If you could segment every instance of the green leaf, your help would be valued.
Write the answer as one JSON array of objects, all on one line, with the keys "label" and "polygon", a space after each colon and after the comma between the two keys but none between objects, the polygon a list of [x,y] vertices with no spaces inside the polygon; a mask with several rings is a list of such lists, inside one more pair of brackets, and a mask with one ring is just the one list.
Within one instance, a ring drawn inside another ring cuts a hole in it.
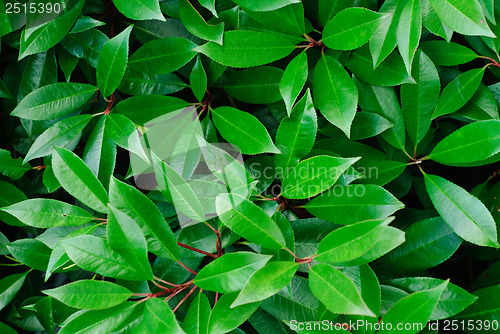
[{"label": "green leaf", "polygon": [[[386,324],[390,324],[393,326],[387,326],[379,331],[381,334],[400,333],[402,332],[411,334],[416,333],[427,324],[441,297],[448,284],[448,280],[433,289],[414,293],[400,300],[394,305],[389,310],[382,319]],[[408,326],[410,329],[401,330],[396,328],[398,324],[413,324],[413,326]],[[414,324],[419,324],[421,325],[420,329]]]},{"label": "green leaf", "polygon": [[152,270],[148,260],[147,243],[143,233],[135,221],[127,215],[110,204],[108,204],[109,209],[110,209],[107,220],[107,234],[109,246],[120,255],[139,272],[140,272],[145,279],[152,280],[153,276]]},{"label": "green leaf", "polygon": [[270,0],[263,2],[256,2],[252,0],[234,0],[233,2],[243,7],[253,11],[270,11],[278,9],[288,5],[301,2],[298,0]]},{"label": "green leaf", "polygon": [[382,219],[403,208],[404,204],[399,201],[390,193],[382,187],[374,185],[350,185],[343,187],[337,189],[341,190],[333,190],[320,195],[309,202],[304,206],[310,213],[319,218],[324,219],[333,223],[344,224],[351,224],[362,221],[372,219]]},{"label": "green leaf", "polygon": [[4,98],[9,99],[13,98],[13,97],[6,86],[4,82],[0,79],[0,98]]},{"label": "green leaf", "polygon": [[405,163],[397,161],[379,160],[367,160],[361,159],[357,164],[355,170],[359,172],[365,177],[356,181],[356,183],[367,184],[373,184],[377,185],[382,186],[388,183],[396,178],[403,173],[407,165]]},{"label": "green leaf", "polygon": [[312,197],[330,188],[338,179],[352,164],[356,162],[360,158],[342,158],[327,156],[316,156],[302,161],[288,172],[284,178],[282,184],[282,195],[287,198],[296,199],[303,199]]},{"label": "green leaf", "polygon": [[216,10],[215,0],[199,0],[200,5],[207,9],[216,17],[218,17]]},{"label": "green leaf", "polygon": [[313,93],[316,104],[323,116],[331,123],[341,129],[349,138],[351,125],[354,118],[357,107],[358,97],[358,92],[355,85],[347,72],[341,64],[335,59],[324,54],[317,63],[314,71],[313,86]]},{"label": "green leaf", "polygon": [[466,105],[457,112],[459,114],[469,119],[474,120],[482,120],[499,119],[498,106],[494,96],[492,92],[489,88],[482,84],[480,84],[479,88],[473,96]]},{"label": "green leaf", "polygon": [[318,0],[318,6],[319,20],[324,27],[336,14],[342,10],[347,8],[353,4],[353,0]]},{"label": "green leaf", "polygon": [[76,57],[85,59],[86,62],[91,66],[96,68],[100,52],[102,48],[109,39],[106,35],[97,29],[94,28],[80,33],[67,35],[60,43],[68,53]]},{"label": "green leaf", "polygon": [[283,234],[275,222],[259,207],[245,198],[237,195],[222,194],[216,197],[216,203],[217,213],[221,221],[230,229],[249,241],[266,248],[273,249],[280,249],[287,246]]},{"label": "green leaf", "polygon": [[202,334],[207,333],[208,325],[211,309],[210,303],[208,297],[201,291],[194,299],[191,303],[187,311],[182,327],[184,331],[190,334]]},{"label": "green leaf", "polygon": [[29,272],[24,273],[20,273],[11,275],[0,279],[0,310],[9,304],[23,285],[27,275]]},{"label": "green leaf", "polygon": [[393,274],[412,272],[423,270],[436,266],[451,257],[462,243],[462,239],[455,234],[440,217],[436,218],[428,219],[413,224],[405,230],[405,243],[392,251],[374,264],[374,269],[378,272]]},{"label": "green leaf", "polygon": [[167,198],[172,198],[176,210],[196,222],[203,222],[206,220],[204,210],[199,200],[188,183],[178,174],[176,170],[164,162],[153,153],[152,152],[153,165],[159,190],[163,193],[167,192],[168,193],[163,195]]},{"label": "green leaf", "polygon": [[191,88],[197,100],[201,102],[204,96],[207,89],[207,76],[202,63],[200,57],[198,57],[192,70],[190,74],[190,82]]},{"label": "green leaf", "polygon": [[41,120],[54,119],[68,114],[82,107],[93,95],[97,89],[96,87],[88,84],[68,83],[55,83],[37,89],[26,96],[11,113],[12,116],[16,116],[22,118],[34,120]]},{"label": "green leaf", "polygon": [[148,155],[143,147],[136,127],[132,121],[122,114],[112,113],[106,116],[105,124],[104,126],[105,132],[113,141],[117,145],[137,155],[146,162],[150,161]]},{"label": "green leaf", "polygon": [[442,22],[454,31],[464,35],[480,35],[494,38],[496,37],[489,28],[480,5],[476,0],[467,1],[453,0],[430,0],[431,5]]},{"label": "green leaf", "polygon": [[36,312],[35,316],[42,325],[47,333],[51,334],[55,334],[55,327],[53,307],[53,299],[50,297],[44,297],[38,301],[34,304],[34,308]]},{"label": "green leaf", "polygon": [[134,20],[155,20],[166,21],[160,9],[159,2],[158,0],[112,0],[117,9],[127,17]]},{"label": "green leaf", "polygon": [[302,52],[290,61],[285,70],[280,81],[279,89],[285,103],[288,116],[290,116],[293,106],[295,102],[306,82],[308,75],[307,52]]},{"label": "green leaf", "polygon": [[231,306],[233,308],[245,304],[260,301],[272,296],[277,293],[290,283],[299,265],[300,264],[292,262],[277,261],[269,263],[254,273],[248,280],[236,299]]},{"label": "green leaf", "polygon": [[[498,298],[496,297],[500,291],[500,285],[495,285],[474,291],[474,294],[479,298],[476,302],[454,318],[460,321],[471,321],[475,323],[485,323],[489,322],[493,324],[497,321],[499,315],[500,303]],[[485,329],[483,332],[479,327],[477,330],[470,332],[475,333],[484,333],[489,331]]]},{"label": "green leaf", "polygon": [[402,57],[409,75],[412,76],[412,64],[415,53],[420,41],[422,26],[420,0],[408,0],[406,4],[403,8],[399,20],[397,30],[397,42],[399,51]]},{"label": "green leaf", "polygon": [[337,229],[330,233],[319,243],[317,257],[314,259],[320,262],[334,264],[347,262],[355,259],[366,253],[375,243],[379,239],[385,228],[393,219],[385,219],[383,220],[370,220],[357,223]]},{"label": "green leaf", "polygon": [[271,153],[281,153],[273,143],[266,129],[255,116],[232,107],[220,107],[212,111],[212,118],[215,125],[223,138],[240,149],[241,153],[246,154],[256,154],[268,152]]},{"label": "green leaf", "polygon": [[[189,86],[174,73],[156,74],[134,70],[129,68],[126,72],[124,77],[119,87],[119,91],[128,95],[149,95],[150,96],[166,94],[172,94],[182,90]],[[142,115],[143,117],[149,115]]]},{"label": "green leaf", "polygon": [[309,89],[305,95],[295,106],[292,111],[290,116],[282,119],[279,126],[276,136],[276,146],[282,153],[274,156],[275,166],[277,170],[277,174],[285,176],[290,169],[298,164],[300,160],[310,152],[314,144],[316,138],[317,128],[317,117]]},{"label": "green leaf", "polygon": [[30,238],[25,239],[19,239],[7,245],[6,246],[9,251],[14,258],[20,262],[31,268],[41,271],[46,271],[51,251],[51,249],[39,240]]},{"label": "green leaf", "polygon": [[343,10],[332,18],[324,27],[322,39],[323,43],[329,48],[339,50],[352,50],[360,47],[369,41],[377,29],[378,29],[382,19],[384,19],[385,15],[360,7],[352,7]]},{"label": "green leaf", "polygon": [[20,43],[19,60],[29,55],[30,55],[45,51],[54,46],[61,41],[70,30],[80,13],[83,7],[85,1],[78,0],[71,9],[70,9],[65,13],[46,23],[38,26],[34,30],[25,28],[21,35]]},{"label": "green leaf", "polygon": [[224,84],[223,87],[227,93],[236,99],[247,103],[260,104],[266,104],[275,102],[281,99],[279,88],[279,84],[284,72],[276,67],[266,66],[260,66],[258,67],[245,69],[237,72],[230,76]]},{"label": "green leaf", "polygon": [[453,34],[453,30],[444,24],[437,15],[430,2],[428,1],[422,1],[421,4],[422,8],[423,24],[425,28],[435,35],[441,37],[446,40],[449,44]]},{"label": "green leaf", "polygon": [[288,39],[279,35],[265,32],[238,30],[240,31],[229,31],[224,34],[224,42],[223,46],[213,42],[210,42],[194,49],[195,51],[200,52],[217,62],[225,65],[239,68],[257,66],[267,64],[287,56],[295,49],[294,43]]},{"label": "green leaf", "polygon": [[18,101],[19,102],[29,94],[44,86],[56,83],[58,78],[57,71],[58,73],[57,62],[54,50],[51,49],[45,52],[34,55],[28,59],[26,66],[22,74],[21,82],[19,84],[19,91],[17,95]]},{"label": "green leaf", "polygon": [[268,255],[262,255],[249,252],[237,252],[226,254],[208,264],[199,271],[195,278],[194,283],[202,289],[224,293],[228,293],[241,290],[245,284],[254,273],[265,265],[269,261],[272,256]]},{"label": "green leaf", "polygon": [[330,265],[321,264],[312,267],[309,272],[309,284],[311,289],[314,294],[331,312],[345,314],[364,315],[372,317],[376,315],[367,307],[360,294],[351,280],[341,272]]},{"label": "green leaf", "polygon": [[125,73],[128,59],[129,41],[130,34],[134,25],[131,25],[118,35],[107,42],[101,50],[96,70],[97,84],[103,97],[108,97],[117,89]]},{"label": "green leaf", "polygon": [[383,117],[377,114],[369,112],[357,112],[352,124],[351,131],[351,139],[356,140],[364,139],[372,137],[377,135],[394,126],[393,124]]},{"label": "green leaf", "polygon": [[68,51],[61,50],[59,53],[59,59],[58,57],[59,65],[64,74],[67,83],[68,82],[69,83],[71,79],[71,76],[74,70],[75,70],[79,60],[80,59],[76,57],[67,52]]},{"label": "green leaf", "polygon": [[[28,199],[25,194],[13,185],[4,181],[0,181],[0,207],[4,207],[23,201]],[[0,220],[5,223],[10,225],[17,226],[21,226],[24,224],[16,218],[4,212],[0,211]]]},{"label": "green leaf", "polygon": [[205,20],[199,13],[192,5],[188,0],[179,0],[179,14],[180,18],[186,29],[194,35],[202,39],[211,41],[222,45],[223,40],[224,28],[224,21],[216,25],[212,25],[208,24]]},{"label": "green leaf", "polygon": [[169,37],[165,38],[157,39],[147,42],[130,56],[128,65],[131,69],[156,74],[170,73],[177,70],[188,63],[196,55],[196,51],[192,49],[197,45],[187,39],[178,37]]},{"label": "green leaf", "polygon": [[427,133],[431,125],[431,119],[432,113],[438,101],[440,90],[440,83],[438,73],[432,61],[422,51],[417,51],[416,60],[413,66],[412,74],[417,84],[405,84],[401,85],[401,101],[406,127],[406,131],[416,147]]},{"label": "green leaf", "polygon": [[437,105],[432,116],[433,119],[445,115],[452,113],[465,105],[472,97],[477,90],[480,84],[484,74],[485,68],[478,68],[463,73],[456,78],[445,87],[442,92]]},{"label": "green leaf", "polygon": [[0,173],[8,177],[14,181],[19,179],[28,171],[33,169],[29,164],[23,163],[23,160],[20,158],[13,159],[11,156],[11,152],[7,150],[0,149]]},{"label": "green leaf", "polygon": [[24,163],[34,159],[52,154],[52,147],[54,146],[73,149],[75,147],[81,136],[82,131],[92,118],[92,115],[78,115],[61,120],[42,133],[35,141],[30,148],[24,159]]},{"label": "green leaf", "polygon": [[145,326],[148,333],[165,333],[180,334],[184,333],[176,319],[174,314],[170,308],[167,303],[160,299],[156,298],[152,298],[147,301],[144,311],[143,320]]},{"label": "green leaf", "polygon": [[81,16],[75,23],[73,27],[70,32],[70,34],[72,34],[88,30],[97,27],[105,25],[105,23],[94,19],[90,17],[86,16]]},{"label": "green leaf", "polygon": [[231,306],[237,297],[238,293],[224,294],[215,305],[210,315],[208,329],[208,333],[213,334],[221,334],[229,332],[236,328],[248,319],[253,312],[258,308],[259,304],[258,302],[246,304],[231,308]]},{"label": "green leaf", "polygon": [[496,120],[489,120],[471,123],[466,125],[447,136],[436,145],[430,154],[429,158],[440,163],[447,165],[451,165],[478,162],[489,158],[500,152],[500,121]]},{"label": "green leaf", "polygon": [[430,198],[434,206],[443,219],[451,228],[455,233],[465,240],[475,244],[491,247],[499,247],[497,239],[497,231],[495,223],[490,213],[481,201],[457,185],[445,179],[435,175],[424,174],[426,188]]},{"label": "green leaf", "polygon": [[81,280],[48,290],[43,290],[42,292],[50,296],[71,307],[82,309],[92,309],[96,310],[109,308],[122,303],[132,296],[132,292],[121,286],[110,282],[91,280]]},{"label": "green leaf", "polygon": [[96,273],[103,276],[128,280],[139,281],[149,279],[143,275],[145,274],[136,268],[125,259],[112,249],[105,239],[90,235],[81,235],[69,238],[61,241],[66,252],[70,259],[79,267],[87,271]]},{"label": "green leaf", "polygon": [[26,200],[0,209],[16,217],[26,225],[41,228],[47,228],[59,226],[77,226],[85,224],[89,222],[93,219],[92,215],[83,209],[57,200],[40,198]]},{"label": "green leaf", "polygon": [[270,11],[254,11],[244,8],[244,12],[251,18],[261,24],[268,31],[285,34],[298,41],[300,40],[300,36],[304,34],[305,32],[304,5],[300,2],[287,5],[278,9]]},{"label": "green leaf", "polygon": [[100,182],[84,162],[74,153],[63,148],[55,147],[52,160],[54,173],[63,188],[80,201],[99,212],[107,213],[108,196],[104,188]]},{"label": "green leaf", "polygon": [[453,66],[467,63],[479,57],[475,52],[467,47],[457,43],[452,42],[440,41],[426,41],[421,43],[420,47],[422,51],[424,51],[434,63],[435,65],[442,66]]},{"label": "green leaf", "polygon": [[148,250],[158,256],[170,259],[178,259],[179,255],[179,250],[174,236],[169,226],[154,203],[150,200],[137,189],[120,181],[113,177],[110,186],[109,194],[110,198],[110,203],[119,210],[134,220],[141,228],[146,238],[148,245]]},{"label": "green leaf", "polygon": [[[135,123],[140,125],[144,125],[149,121],[168,113],[186,108],[189,104],[185,101],[175,97],[167,96],[147,95],[149,96],[134,96],[120,102],[113,108],[113,113],[118,113],[124,115]],[[140,113],[136,112],[141,109]]]}]

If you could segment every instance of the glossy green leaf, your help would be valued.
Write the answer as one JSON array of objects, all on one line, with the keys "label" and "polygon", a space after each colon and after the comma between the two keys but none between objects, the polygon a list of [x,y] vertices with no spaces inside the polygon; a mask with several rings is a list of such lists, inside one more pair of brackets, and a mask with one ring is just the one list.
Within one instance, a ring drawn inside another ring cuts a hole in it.
[{"label": "glossy green leaf", "polygon": [[47,267],[51,251],[51,249],[39,240],[31,238],[24,239],[19,239],[5,246],[13,257],[20,262],[33,269],[41,271],[45,271]]},{"label": "glossy green leaf", "polygon": [[259,304],[258,302],[246,304],[231,308],[231,306],[237,297],[238,292],[228,294],[224,294],[215,305],[210,315],[208,329],[208,333],[215,334],[223,334],[231,331],[240,325],[249,318],[251,314],[255,312]]},{"label": "glossy green leaf", "polygon": [[55,83],[40,88],[27,95],[12,112],[11,115],[26,119],[41,120],[54,119],[68,114],[82,107],[93,95],[97,89],[93,85],[73,83]]},{"label": "glossy green leaf", "polygon": [[352,7],[343,10],[332,18],[325,26],[323,32],[322,40],[325,45],[330,48],[340,50],[350,50],[358,48],[368,42],[379,27],[384,15],[378,13],[361,7]]},{"label": "glossy green leaf", "polygon": [[283,235],[276,223],[258,206],[248,200],[236,195],[222,194],[216,197],[216,206],[219,217],[224,225],[238,234],[252,242],[263,247],[271,249],[282,249],[286,245]]},{"label": "glossy green leaf", "polygon": [[308,211],[317,217],[339,224],[351,224],[370,219],[379,219],[387,217],[396,211],[404,207],[404,204],[399,201],[390,193],[382,187],[373,185],[349,185],[347,186],[338,188],[320,195],[309,202],[304,206]]},{"label": "glossy green leaf", "polygon": [[185,319],[182,325],[184,331],[189,334],[202,334],[207,333],[208,325],[211,309],[210,303],[207,296],[204,293],[200,292],[194,299],[191,303],[187,311]]},{"label": "glossy green leaf", "polygon": [[109,39],[106,35],[97,29],[93,28],[79,33],[71,34],[67,35],[60,43],[68,53],[76,57],[84,59],[89,65],[96,68],[100,52],[103,47]]},{"label": "glossy green leaf", "polygon": [[500,152],[500,138],[499,134],[500,128],[500,121],[496,120],[489,120],[476,122],[466,125],[447,136],[436,145],[429,156],[429,158],[440,163],[448,165],[460,164],[476,162],[484,160]]},{"label": "glossy green leaf", "polygon": [[216,11],[215,0],[199,0],[199,2],[203,7],[207,9],[208,9],[216,18],[218,15]]},{"label": "glossy green leaf", "polygon": [[496,37],[489,28],[480,5],[476,0],[469,1],[451,0],[429,0],[436,13],[443,23],[458,33],[466,35],[479,35],[496,38]]},{"label": "glossy green leaf", "polygon": [[318,3],[319,20],[324,27],[330,19],[331,20],[336,14],[342,10],[347,8],[353,4],[354,0],[319,0]]},{"label": "glossy green leaf", "polygon": [[147,72],[143,72],[132,69],[128,69],[118,89],[119,91],[128,95],[149,95],[148,97],[157,95],[168,94],[172,94],[182,90],[190,86],[179,78],[175,73],[155,74]]},{"label": "glossy green leaf", "polygon": [[438,73],[432,61],[422,51],[417,51],[415,62],[413,67],[412,74],[417,84],[405,84],[401,85],[401,102],[406,126],[406,130],[413,143],[417,146],[427,133],[431,125],[431,119],[432,113],[438,101],[440,90],[440,83]]},{"label": "glossy green leaf", "polygon": [[299,40],[300,36],[305,33],[305,28],[304,7],[301,2],[297,2],[271,11],[253,11],[243,7],[244,12],[250,17],[272,32],[281,33],[288,35],[292,38]]},{"label": "glossy green leaf", "polygon": [[112,114],[107,115],[104,126],[105,132],[115,143],[117,145],[137,155],[145,161],[149,161],[148,155],[143,147],[136,127],[132,121],[122,114],[110,113]]},{"label": "glossy green leaf", "polygon": [[446,40],[449,44],[453,34],[453,30],[451,29],[442,22],[436,13],[429,1],[421,1],[422,11],[423,26],[436,36],[439,36]]},{"label": "glossy green leaf", "polygon": [[107,213],[108,196],[104,188],[100,182],[84,162],[74,153],[63,148],[56,147],[53,156],[53,165],[54,173],[63,188],[76,198],[90,207],[100,212]]},{"label": "glossy green leaf", "polygon": [[282,195],[287,198],[296,199],[303,199],[312,197],[330,188],[338,179],[352,164],[356,162],[360,158],[342,158],[327,156],[316,156],[302,161],[297,165],[288,171],[282,183]]},{"label": "glossy green leaf", "polygon": [[136,221],[145,235],[148,245],[148,250],[157,255],[169,259],[178,259],[179,255],[179,250],[174,235],[158,209],[151,200],[150,200],[137,189],[120,181],[113,177],[110,186],[110,203],[119,210]]},{"label": "glossy green leaf", "polygon": [[201,288],[212,291],[216,291],[222,293],[228,293],[241,290],[245,284],[254,273],[265,265],[270,260],[271,256],[267,255],[263,255],[247,252],[235,252],[226,254],[212,262],[199,271],[195,278],[194,283]]},{"label": "glossy green leaf", "polygon": [[467,63],[479,57],[475,52],[467,47],[457,43],[452,42],[438,41],[426,41],[421,43],[420,47],[425,53],[433,61],[435,65],[442,66],[452,66]]},{"label": "glossy green leaf", "polygon": [[401,175],[407,166],[406,164],[398,161],[378,160],[365,160],[361,159],[356,166],[356,171],[360,172],[364,177],[364,178],[357,180],[356,179],[356,183],[367,184],[373,184],[377,185],[382,186],[388,183],[396,178]]},{"label": "glossy green leaf", "polygon": [[85,224],[92,220],[93,218],[91,214],[81,208],[59,201],[51,199],[36,198],[27,200],[0,209],[16,217],[26,225],[41,228],[46,228],[58,226],[77,226]]},{"label": "glossy green leaf", "polygon": [[[13,185],[4,181],[0,181],[0,207],[5,207],[22,201],[27,200],[26,195],[20,190]],[[0,220],[5,223],[10,225],[17,226],[21,226],[24,224],[16,218],[0,210]]]},{"label": "glossy green leaf", "polygon": [[229,77],[223,86],[224,90],[235,99],[248,103],[261,104],[266,104],[275,102],[281,99],[279,87],[280,80],[282,79],[283,71],[277,68],[269,66],[261,66],[259,67],[244,69],[235,73]]},{"label": "glossy green leaf", "polygon": [[307,52],[302,52],[291,61],[287,66],[283,74],[279,85],[281,96],[282,96],[286,106],[288,116],[290,116],[293,106],[295,102],[306,82],[308,76],[307,57]]},{"label": "glossy green leaf", "polygon": [[369,112],[357,112],[352,124],[351,131],[351,139],[356,140],[364,139],[372,137],[377,135],[394,126],[393,124],[383,117],[377,114]]},{"label": "glossy green leaf", "polygon": [[[49,50],[29,57],[22,75],[21,81],[19,85],[19,91],[17,95],[18,102],[25,98],[29,94],[44,86],[56,83],[58,78],[57,71],[58,73],[57,62],[54,50],[50,49]],[[62,64],[60,64],[60,65],[62,69]],[[58,87],[57,85],[53,87]]]},{"label": "glossy green leaf", "polygon": [[141,272],[143,277],[149,280],[153,279],[153,275],[151,267],[148,260],[147,243],[143,233],[135,221],[126,214],[109,204],[109,212],[107,220],[107,234],[109,246],[116,252],[122,256],[129,264],[133,265],[137,272]]},{"label": "glossy green leaf", "polygon": [[257,2],[250,0],[236,0],[232,1],[242,7],[247,8],[254,11],[272,11],[291,4],[300,2],[300,0],[271,0],[263,2]]},{"label": "glossy green leaf", "polygon": [[441,177],[424,173],[426,189],[434,206],[443,219],[451,228],[455,233],[465,240],[475,244],[491,247],[499,247],[497,239],[497,229],[494,221],[490,213],[481,201],[457,185]]},{"label": "glossy green leaf", "polygon": [[192,49],[197,45],[187,39],[178,37],[168,37],[166,38],[156,39],[146,43],[130,56],[128,65],[131,69],[156,74],[170,73],[177,70],[189,62],[197,53]]},{"label": "glossy green leaf", "polygon": [[350,76],[341,64],[335,59],[324,54],[317,63],[314,71],[313,88],[313,95],[316,104],[323,116],[331,123],[341,129],[349,138],[351,125],[357,108],[358,92]]},{"label": "glossy green leaf", "polygon": [[266,129],[255,116],[232,107],[220,107],[212,110],[212,118],[217,129],[220,133],[222,137],[232,144],[238,147],[243,154],[255,154],[268,152],[271,153],[278,153],[280,152],[273,143]]},{"label": "glossy green leaf", "polygon": [[160,10],[159,1],[157,0],[112,0],[117,9],[127,17],[134,20],[156,20],[165,21],[165,18]]},{"label": "glossy green leaf", "polygon": [[0,279],[0,310],[2,309],[10,303],[17,293],[21,288],[27,276],[28,272],[24,273],[20,273],[11,275]]},{"label": "glossy green leaf", "polygon": [[[118,113],[124,115],[138,125],[143,125],[149,121],[168,113],[186,108],[189,104],[187,102],[178,98],[170,96],[164,96],[150,95],[148,96],[134,96],[120,102],[113,109],[113,113]],[[141,113],[137,113],[137,110],[141,110]]]},{"label": "glossy green leaf", "polygon": [[147,332],[152,333],[162,333],[183,334],[184,332],[179,325],[176,319],[174,314],[170,308],[167,303],[160,299],[156,298],[150,298],[146,303],[144,311],[143,319]]},{"label": "glossy green leaf", "polygon": [[362,299],[359,292],[352,281],[346,276],[338,270],[331,266],[326,264],[322,264],[311,267],[309,275],[309,284],[313,293],[331,312],[335,313],[374,316],[375,315],[369,308]]},{"label": "glossy green leaf", "polygon": [[198,12],[188,0],[179,0],[179,12],[180,18],[186,29],[194,35],[202,39],[215,42],[221,45],[223,44],[224,22],[222,22],[216,25],[212,25],[208,24],[202,16]]},{"label": "glossy green leaf", "polygon": [[406,4],[403,8],[399,20],[397,30],[397,38],[398,48],[406,67],[407,72],[411,77],[412,73],[412,64],[415,53],[420,41],[421,32],[422,28],[421,13],[420,0],[408,0]]},{"label": "glossy green leaf", "polygon": [[94,19],[90,17],[86,16],[83,16],[78,19],[77,20],[74,25],[70,32],[71,33],[76,33],[88,30],[92,28],[93,28],[105,25],[105,23]]},{"label": "glossy green leaf", "polygon": [[[495,285],[474,291],[474,294],[479,298],[476,302],[455,317],[459,321],[471,321],[476,324],[477,322],[486,324],[489,323],[491,328],[498,319],[500,306],[499,301],[496,297],[500,291],[500,285]],[[485,328],[476,327],[477,329],[470,332],[475,333],[484,333],[489,330]]]},{"label": "glossy green leaf", "polygon": [[48,290],[43,290],[43,293],[52,297],[69,306],[81,309],[93,309],[95,310],[109,308],[122,303],[128,299],[133,293],[124,287],[118,285],[110,282],[93,280],[81,280]]},{"label": "glossy green leaf", "polygon": [[192,70],[190,74],[190,82],[191,88],[194,94],[198,101],[202,101],[204,96],[207,89],[207,75],[204,69],[200,58],[198,57]]},{"label": "glossy green leaf", "polygon": [[498,106],[494,96],[492,92],[489,88],[482,84],[481,83],[478,89],[471,99],[467,102],[465,106],[458,110],[457,113],[469,119],[481,121],[482,120],[499,119],[500,117],[498,113]]},{"label": "glossy green leaf", "polygon": [[477,90],[480,84],[484,74],[485,68],[478,68],[463,73],[456,78],[445,87],[442,92],[432,117],[435,118],[449,114],[464,106],[472,97]]},{"label": "glossy green leaf", "polygon": [[9,150],[0,149],[0,173],[5,176],[8,177],[14,181],[19,179],[28,171],[33,168],[28,164],[23,163],[23,160],[20,158],[13,159]]},{"label": "glossy green leaf", "polygon": [[96,70],[97,84],[103,97],[109,97],[118,87],[125,73],[128,59],[129,41],[130,34],[134,25],[131,25],[115,37],[111,39],[105,44],[101,50]]},{"label": "glossy green leaf", "polygon": [[78,115],[61,120],[42,133],[33,143],[25,157],[24,162],[25,163],[33,159],[45,156],[52,154],[52,147],[74,148],[79,140],[82,131],[92,118],[92,115]]},{"label": "glossy green leaf", "polygon": [[214,42],[210,42],[196,48],[195,50],[204,54],[215,61],[227,66],[238,67],[249,67],[267,64],[287,56],[295,49],[293,42],[286,38],[275,34],[264,32],[239,30],[241,31],[229,31],[224,34],[224,43],[222,46]]}]

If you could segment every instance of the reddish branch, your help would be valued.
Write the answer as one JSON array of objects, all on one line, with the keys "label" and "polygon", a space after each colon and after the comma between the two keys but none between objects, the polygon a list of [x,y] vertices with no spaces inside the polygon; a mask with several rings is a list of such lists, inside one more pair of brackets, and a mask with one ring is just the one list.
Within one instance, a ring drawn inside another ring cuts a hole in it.
[{"label": "reddish branch", "polygon": [[209,256],[213,258],[217,258],[218,256],[214,254],[209,253],[204,251],[190,246],[179,242],[177,242],[178,245],[182,247],[199,253],[204,255]]}]

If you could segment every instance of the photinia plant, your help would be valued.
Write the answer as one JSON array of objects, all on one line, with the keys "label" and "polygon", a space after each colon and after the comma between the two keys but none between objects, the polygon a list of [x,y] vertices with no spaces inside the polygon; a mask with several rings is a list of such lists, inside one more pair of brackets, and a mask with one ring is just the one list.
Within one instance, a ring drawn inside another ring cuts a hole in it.
[{"label": "photinia plant", "polygon": [[44,0],[16,1],[0,0],[0,86],[2,138],[0,153],[0,332],[93,333],[308,333],[331,332],[368,334],[461,332],[492,333],[500,329],[500,246],[497,226],[500,222],[500,119],[498,105],[500,98],[500,1],[488,0]]}]

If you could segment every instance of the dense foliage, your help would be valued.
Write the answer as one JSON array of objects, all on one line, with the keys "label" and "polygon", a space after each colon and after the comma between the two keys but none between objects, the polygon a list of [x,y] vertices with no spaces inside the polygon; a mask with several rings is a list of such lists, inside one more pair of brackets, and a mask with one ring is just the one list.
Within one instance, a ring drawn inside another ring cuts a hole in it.
[{"label": "dense foliage", "polygon": [[496,175],[500,158],[500,82],[500,1],[488,0],[95,0],[0,1],[0,97],[1,101],[0,198],[0,332],[93,333],[316,333],[326,329],[342,333],[435,333],[445,329],[471,333],[496,332],[500,326],[500,248],[497,226],[500,222],[500,183]]}]

